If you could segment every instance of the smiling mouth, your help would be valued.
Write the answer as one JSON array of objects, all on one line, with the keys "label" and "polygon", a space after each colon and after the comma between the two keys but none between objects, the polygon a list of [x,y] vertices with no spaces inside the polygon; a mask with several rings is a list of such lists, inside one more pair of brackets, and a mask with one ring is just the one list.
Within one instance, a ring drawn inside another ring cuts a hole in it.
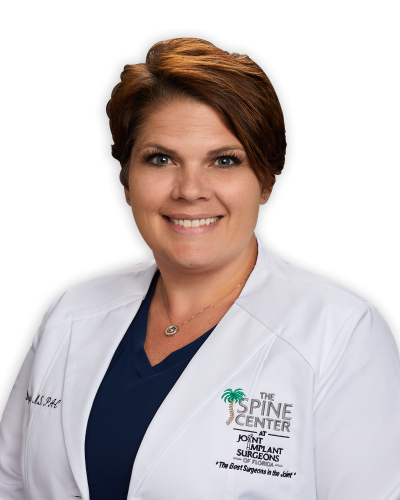
[{"label": "smiling mouth", "polygon": [[212,218],[190,220],[186,219],[174,219],[167,216],[163,216],[166,218],[171,222],[177,225],[180,225],[187,228],[194,227],[198,227],[206,225],[210,225],[214,223],[219,220],[221,216],[212,217]]}]

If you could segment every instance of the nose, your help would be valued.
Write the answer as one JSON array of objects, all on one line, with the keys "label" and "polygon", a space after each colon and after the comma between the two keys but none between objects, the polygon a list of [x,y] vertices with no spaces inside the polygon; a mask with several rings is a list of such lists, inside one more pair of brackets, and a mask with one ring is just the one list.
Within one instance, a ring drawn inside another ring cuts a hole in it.
[{"label": "nose", "polygon": [[212,190],[208,180],[206,170],[197,164],[193,163],[191,164],[187,164],[181,165],[177,172],[173,189],[171,194],[174,200],[184,200],[189,202],[193,202],[202,199],[206,200],[211,198]]}]

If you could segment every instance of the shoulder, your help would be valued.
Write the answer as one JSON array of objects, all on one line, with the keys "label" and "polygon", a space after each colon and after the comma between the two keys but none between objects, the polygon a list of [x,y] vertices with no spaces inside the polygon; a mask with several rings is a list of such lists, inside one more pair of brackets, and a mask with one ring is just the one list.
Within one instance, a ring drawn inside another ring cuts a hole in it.
[{"label": "shoulder", "polygon": [[259,243],[259,253],[256,265],[241,295],[242,305],[277,335],[286,337],[294,326],[297,331],[305,327],[309,328],[315,322],[319,322],[324,318],[326,324],[318,323],[321,328],[330,325],[338,325],[346,319],[354,309],[368,307],[368,302],[358,295],[331,281],[303,270],[284,261]]},{"label": "shoulder", "polygon": [[[384,320],[375,307],[362,297],[333,282],[300,269],[284,261],[260,245],[259,256],[251,285],[252,293],[244,293],[240,305],[261,322],[281,340],[297,352],[314,370],[317,382],[328,358],[335,352],[340,358],[349,343],[354,331],[359,331],[358,335],[373,338],[393,338]],[[396,347],[394,340],[390,340],[392,347]]]},{"label": "shoulder", "polygon": [[[279,287],[278,282],[281,288],[281,293],[276,295],[276,300],[281,300],[285,303],[284,308],[285,314],[292,318],[296,318],[296,322],[304,328],[315,330],[321,337],[327,332],[337,332],[348,324],[352,325],[367,317],[372,321],[384,321],[376,307],[364,298],[336,283],[298,268],[270,254],[271,255],[270,278],[272,282],[276,281],[275,292]],[[284,337],[289,335],[289,331],[286,332],[282,330],[280,334]],[[284,318],[280,317],[280,325]]]},{"label": "shoulder", "polygon": [[144,295],[147,291],[152,278],[157,268],[156,261],[154,259],[138,264],[125,269],[102,275],[76,285],[70,288],[57,300],[52,304],[45,316],[47,323],[66,321],[71,321],[90,316],[94,316],[123,305]]},{"label": "shoulder", "polygon": [[368,307],[368,301],[355,293],[334,282],[298,268],[269,253],[269,279],[276,295],[278,290],[282,290],[277,295],[277,299],[282,301],[289,310],[286,312],[299,313],[299,319],[303,318],[307,321],[313,317],[321,315],[329,315],[331,320],[343,321],[354,309],[359,308]]}]

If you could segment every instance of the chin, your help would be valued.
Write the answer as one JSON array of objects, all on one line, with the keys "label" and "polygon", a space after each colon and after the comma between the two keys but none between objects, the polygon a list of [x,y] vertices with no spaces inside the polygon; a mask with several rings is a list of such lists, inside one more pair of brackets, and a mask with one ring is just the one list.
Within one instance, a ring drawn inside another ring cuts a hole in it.
[{"label": "chin", "polygon": [[181,248],[178,250],[173,252],[169,252],[169,260],[173,261],[175,265],[188,269],[204,268],[213,264],[218,258],[219,252],[213,253],[204,248],[194,250],[192,249],[187,249]]},{"label": "chin", "polygon": [[178,258],[180,259],[175,258],[174,261],[177,266],[187,269],[203,269],[213,263],[214,259],[208,258],[205,255],[204,257],[198,256],[187,256],[187,258]]}]

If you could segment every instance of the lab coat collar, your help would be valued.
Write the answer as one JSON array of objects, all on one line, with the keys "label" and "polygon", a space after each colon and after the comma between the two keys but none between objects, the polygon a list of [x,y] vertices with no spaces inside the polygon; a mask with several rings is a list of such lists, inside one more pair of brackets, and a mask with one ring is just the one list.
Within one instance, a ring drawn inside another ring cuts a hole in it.
[{"label": "lab coat collar", "polygon": [[[268,256],[257,235],[258,255],[256,265],[238,298],[191,361],[157,412],[145,435],[137,455],[132,474],[128,498],[132,498],[149,471],[163,451],[179,432],[215,395],[223,390],[236,373],[240,371],[252,357],[275,336],[260,320],[246,311],[246,306],[259,298],[261,286],[265,286]],[[114,307],[92,316],[88,315],[73,321],[64,385],[62,415],[67,451],[74,477],[84,499],[89,499],[89,494],[85,458],[85,434],[90,411],[99,386],[118,345],[139,308],[157,269],[157,263],[153,260],[141,266],[139,273],[130,274],[130,280],[123,275],[122,287],[133,289],[129,301],[124,290],[125,301],[113,301]],[[180,408],[178,415],[175,408]]]}]

